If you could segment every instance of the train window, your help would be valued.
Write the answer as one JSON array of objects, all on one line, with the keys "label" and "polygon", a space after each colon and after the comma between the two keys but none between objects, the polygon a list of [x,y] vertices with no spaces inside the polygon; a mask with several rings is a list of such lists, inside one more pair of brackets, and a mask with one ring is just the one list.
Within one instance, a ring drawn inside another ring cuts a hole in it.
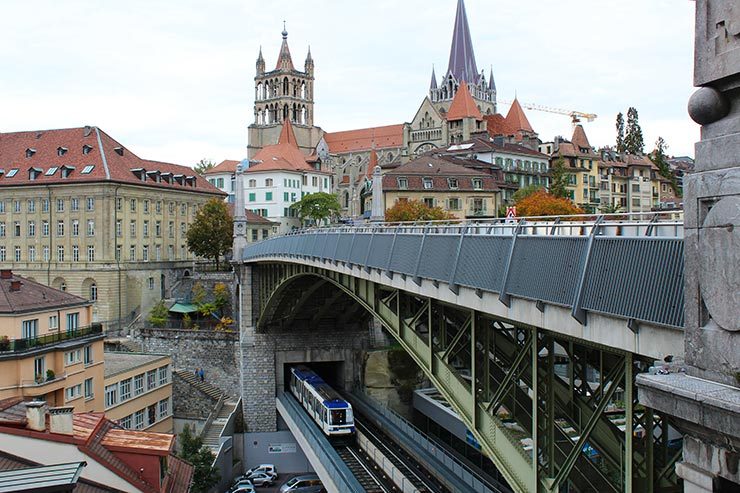
[{"label": "train window", "polygon": [[346,424],[345,414],[345,410],[341,409],[343,410],[332,410],[331,413],[332,424],[338,425],[342,425]]}]

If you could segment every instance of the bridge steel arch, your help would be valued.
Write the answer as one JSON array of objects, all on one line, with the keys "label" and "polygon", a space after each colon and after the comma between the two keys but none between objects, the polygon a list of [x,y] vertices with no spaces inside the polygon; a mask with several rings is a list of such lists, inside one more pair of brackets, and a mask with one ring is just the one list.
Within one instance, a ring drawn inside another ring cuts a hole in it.
[{"label": "bridge steel arch", "polygon": [[[416,362],[452,406],[511,485],[518,492],[557,491],[565,483],[580,491],[671,491],[677,483],[673,465],[681,453],[669,447],[668,420],[638,406],[633,377],[652,363],[649,357],[564,334],[431,296],[404,287],[419,286],[414,279],[401,276],[397,279],[358,265],[320,261],[292,255],[261,254],[247,262],[252,288],[252,314],[257,332],[265,332],[278,323],[284,331],[286,321],[295,320],[311,294],[288,299],[280,295],[299,280],[308,286],[331,285],[378,319]],[[597,374],[598,385],[589,384]],[[615,400],[624,403],[614,410]]]}]

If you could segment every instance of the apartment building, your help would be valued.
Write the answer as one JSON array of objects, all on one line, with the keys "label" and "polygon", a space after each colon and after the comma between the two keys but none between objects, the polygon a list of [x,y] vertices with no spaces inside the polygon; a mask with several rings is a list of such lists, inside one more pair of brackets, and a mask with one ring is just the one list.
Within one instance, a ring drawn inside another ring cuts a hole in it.
[{"label": "apartment building", "polygon": [[92,321],[105,325],[128,322],[145,312],[159,299],[167,296],[168,290],[192,264],[193,259],[187,248],[186,232],[198,208],[211,198],[226,195],[188,167],[142,159],[96,126],[68,129],[5,133],[0,133],[0,267],[11,268],[27,278],[93,301]]},{"label": "apartment building", "polygon": [[167,355],[119,352],[105,352],[104,402],[106,417],[127,429],[169,433],[173,432],[171,358]]},{"label": "apartment building", "polygon": [[0,273],[0,400],[8,398],[35,399],[44,400],[53,406],[71,406],[76,412],[91,411],[103,411],[103,338],[102,327],[98,324],[91,324],[92,302],[66,292],[52,288],[14,274],[11,270],[3,269]]}]

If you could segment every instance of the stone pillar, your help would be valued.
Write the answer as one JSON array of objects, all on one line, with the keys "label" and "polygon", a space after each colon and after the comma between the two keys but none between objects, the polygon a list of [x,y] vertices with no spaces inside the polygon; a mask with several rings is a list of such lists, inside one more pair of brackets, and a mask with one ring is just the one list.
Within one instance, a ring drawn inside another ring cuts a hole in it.
[{"label": "stone pillar", "polygon": [[371,221],[376,222],[384,222],[385,210],[383,202],[382,179],[381,170],[380,166],[376,166],[373,173],[372,190],[372,200]]},{"label": "stone pillar", "polygon": [[638,377],[639,396],[642,403],[674,418],[684,434],[683,461],[677,465],[676,473],[684,479],[684,492],[736,491],[740,486],[740,129],[740,4],[735,0],[696,0],[695,62],[694,84],[700,88],[690,98],[688,109],[692,119],[702,125],[701,139],[696,145],[695,172],[684,177],[685,237],[685,367],[666,374],[642,375]]},{"label": "stone pillar", "polygon": [[232,258],[236,261],[240,261],[242,252],[247,245],[247,241],[246,237],[247,231],[247,222],[245,212],[245,201],[244,170],[249,164],[247,160],[244,160],[236,166],[235,187],[235,192],[233,230],[233,235]]}]

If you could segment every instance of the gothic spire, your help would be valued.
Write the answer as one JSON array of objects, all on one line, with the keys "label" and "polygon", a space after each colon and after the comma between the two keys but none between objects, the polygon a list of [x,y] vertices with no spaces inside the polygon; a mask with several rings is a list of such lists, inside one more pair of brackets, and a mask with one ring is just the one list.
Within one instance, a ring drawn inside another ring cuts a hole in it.
[{"label": "gothic spire", "polygon": [[458,82],[463,81],[473,84],[477,84],[478,80],[478,72],[476,64],[470,32],[463,0],[458,0],[447,75],[452,74]]},{"label": "gothic spire", "polygon": [[493,74],[492,67],[492,65],[490,69],[489,85],[489,89],[493,91],[496,91],[496,87]]},{"label": "gothic spire", "polygon": [[294,68],[291,56],[288,45],[287,40],[288,33],[285,26],[285,21],[284,24],[284,28],[282,32],[282,43],[280,51],[277,62],[276,69],[294,70]]},{"label": "gothic spire", "polygon": [[433,90],[438,88],[437,83],[437,81],[434,67],[433,65],[433,69],[431,77],[430,90]]}]

